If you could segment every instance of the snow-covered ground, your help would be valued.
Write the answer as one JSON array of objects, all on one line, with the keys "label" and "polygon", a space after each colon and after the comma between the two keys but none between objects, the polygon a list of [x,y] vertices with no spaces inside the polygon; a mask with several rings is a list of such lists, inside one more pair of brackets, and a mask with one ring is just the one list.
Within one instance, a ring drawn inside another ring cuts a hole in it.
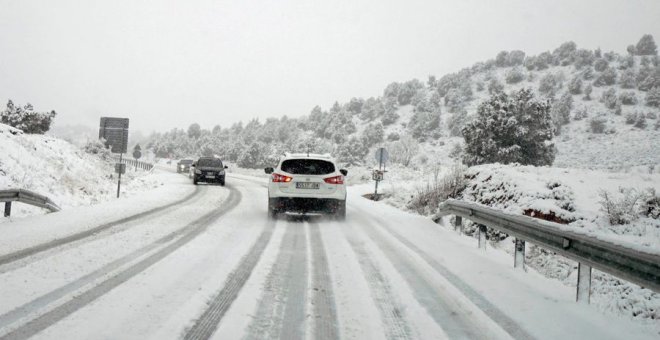
[{"label": "snow-covered ground", "polygon": [[[461,198],[466,200],[479,202],[515,214],[539,214],[554,215],[568,223],[567,227],[612,242],[651,253],[660,254],[660,221],[640,215],[629,224],[611,225],[600,203],[602,191],[606,191],[614,197],[620,198],[619,188],[631,189],[638,193],[645,193],[652,189],[660,193],[660,174],[641,171],[621,172],[611,172],[596,170],[492,164],[474,167],[466,170],[465,174],[469,179]],[[592,289],[592,302],[603,311],[633,317],[644,322],[657,322],[660,305],[660,295],[596,271]],[[418,169],[392,168],[381,184],[379,192],[383,194],[383,202],[405,210],[414,211],[410,203],[418,195],[439,182],[451,171],[451,167],[441,166]],[[531,245],[527,252],[527,262],[533,269],[550,278],[556,279],[569,286],[576,286],[577,263]],[[513,241],[509,238],[503,240],[491,239],[495,247],[509,253],[513,253]],[[367,183],[354,188],[364,193],[373,192],[373,183]],[[432,218],[436,207],[428,207],[423,211]],[[445,220],[444,225],[451,229],[450,223]]]},{"label": "snow-covered ground", "polygon": [[[96,204],[116,199],[117,179],[112,163],[103,161],[95,155],[85,153],[81,148],[61,139],[45,135],[25,134],[18,130],[0,123],[0,189],[28,189],[47,196],[64,210],[78,206]],[[122,178],[121,197],[132,197],[161,186],[163,181],[157,176],[153,176],[141,170],[136,171],[128,166],[127,172]],[[13,204],[11,219],[0,217],[0,223],[32,214],[44,214],[45,210],[24,204]]]},{"label": "snow-covered ground", "polygon": [[[559,338],[640,339],[658,338],[657,321],[644,323],[619,315],[602,313],[597,306],[575,304],[574,289],[534,272],[513,271],[508,253],[490,248],[485,253],[476,247],[475,241],[435,224],[427,218],[362,198],[367,185],[350,187],[348,218],[343,223],[322,219],[268,221],[266,212],[264,178],[230,174],[226,187],[207,185],[194,187],[185,176],[162,172],[164,186],[159,193],[164,205],[195,190],[193,198],[164,211],[130,219],[96,234],[12,260],[3,246],[0,255],[0,301],[0,337],[48,339],[69,338],[178,339],[188,337],[223,339],[259,338],[358,339],[528,338],[551,339]],[[93,228],[95,224],[108,222],[90,217],[98,206],[71,208],[67,217],[64,212],[26,218],[6,226],[9,232],[0,235],[3,242],[33,249],[55,234],[59,239]],[[129,199],[112,202],[122,219],[135,212],[136,201]],[[27,238],[16,230],[47,219],[53,221],[45,228],[33,228]]]}]

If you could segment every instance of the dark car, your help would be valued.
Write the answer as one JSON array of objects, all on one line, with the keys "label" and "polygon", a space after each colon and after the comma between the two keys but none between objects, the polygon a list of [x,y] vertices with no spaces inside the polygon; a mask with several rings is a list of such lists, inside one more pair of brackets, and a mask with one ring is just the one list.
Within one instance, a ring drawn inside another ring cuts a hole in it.
[{"label": "dark car", "polygon": [[176,168],[177,166],[177,173],[185,173],[189,172],[190,168],[194,161],[191,159],[182,159],[177,163]]},{"label": "dark car", "polygon": [[218,183],[223,186],[225,185],[225,171],[228,167],[223,165],[222,161],[218,158],[212,157],[200,157],[199,160],[193,163],[194,170],[193,173],[193,182],[196,186],[199,182],[214,183]]}]

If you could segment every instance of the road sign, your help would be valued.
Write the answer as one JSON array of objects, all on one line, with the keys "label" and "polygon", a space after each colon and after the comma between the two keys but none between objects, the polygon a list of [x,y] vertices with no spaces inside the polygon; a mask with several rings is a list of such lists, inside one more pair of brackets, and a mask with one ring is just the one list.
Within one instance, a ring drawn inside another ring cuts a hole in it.
[{"label": "road sign", "polygon": [[129,118],[101,117],[100,122],[99,135],[99,139],[103,138],[106,142],[105,143],[106,147],[110,146],[113,153],[126,153],[128,144],[128,134]]},{"label": "road sign", "polygon": [[126,164],[122,163],[115,163],[115,172],[119,174],[125,174],[126,170]]},{"label": "road sign", "polygon": [[133,154],[133,158],[137,159],[141,158],[141,151],[139,150],[134,150]]},{"label": "road sign", "polygon": [[389,154],[386,149],[381,147],[376,150],[375,157],[376,161],[382,164],[387,162],[389,158]]}]

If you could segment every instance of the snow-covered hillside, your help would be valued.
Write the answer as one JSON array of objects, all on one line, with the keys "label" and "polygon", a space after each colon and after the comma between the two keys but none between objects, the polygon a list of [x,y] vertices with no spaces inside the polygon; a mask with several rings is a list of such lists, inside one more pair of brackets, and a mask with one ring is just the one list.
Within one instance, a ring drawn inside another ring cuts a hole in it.
[{"label": "snow-covered hillside", "polygon": [[[58,138],[36,134],[24,134],[22,131],[0,123],[0,188],[5,189],[23,188],[28,189],[47,196],[64,209],[75,206],[94,204],[115,198],[117,182],[112,163],[103,160],[97,156],[86,153],[78,147]],[[129,169],[126,175],[122,177],[122,195],[130,195],[161,185],[158,179],[141,171],[135,172]],[[27,215],[45,213],[41,209],[24,204],[14,204],[11,218]],[[3,217],[0,221],[10,220]]]}]

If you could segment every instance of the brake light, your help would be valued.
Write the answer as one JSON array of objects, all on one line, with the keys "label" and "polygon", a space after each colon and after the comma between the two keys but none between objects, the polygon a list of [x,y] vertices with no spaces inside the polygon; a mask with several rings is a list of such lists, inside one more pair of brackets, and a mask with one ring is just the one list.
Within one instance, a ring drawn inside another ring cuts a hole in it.
[{"label": "brake light", "polygon": [[292,177],[282,175],[275,173],[273,173],[272,176],[272,182],[290,182],[292,181]]},{"label": "brake light", "polygon": [[340,176],[325,178],[324,181],[329,184],[344,184],[344,177],[340,175]]}]

